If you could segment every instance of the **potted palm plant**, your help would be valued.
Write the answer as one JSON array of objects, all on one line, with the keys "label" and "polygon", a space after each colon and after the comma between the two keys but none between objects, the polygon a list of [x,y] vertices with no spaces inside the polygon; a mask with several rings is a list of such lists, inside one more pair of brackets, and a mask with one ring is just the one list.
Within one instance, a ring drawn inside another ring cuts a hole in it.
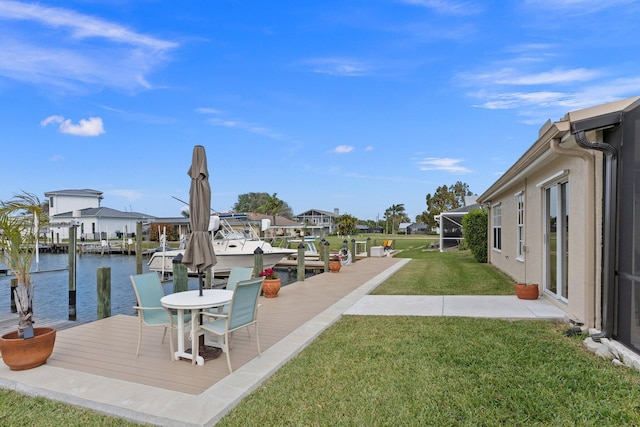
[{"label": "potted palm plant", "polygon": [[17,331],[11,332],[0,337],[0,351],[3,361],[13,370],[29,369],[44,364],[52,352],[55,339],[56,329],[48,327],[33,328],[33,286],[31,280],[31,271],[33,259],[36,253],[38,240],[41,230],[48,225],[48,216],[41,202],[35,195],[24,192],[15,196],[12,200],[0,201],[0,262],[6,266],[15,276],[17,280],[17,285],[13,291],[17,310],[19,318]]}]

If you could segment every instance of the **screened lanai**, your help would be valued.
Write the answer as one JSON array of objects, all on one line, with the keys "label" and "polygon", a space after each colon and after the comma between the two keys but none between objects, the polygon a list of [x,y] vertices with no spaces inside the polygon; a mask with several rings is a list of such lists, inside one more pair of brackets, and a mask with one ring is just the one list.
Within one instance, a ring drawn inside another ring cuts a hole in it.
[{"label": "screened lanai", "polygon": [[479,207],[479,204],[471,204],[453,210],[441,213],[436,219],[439,223],[439,229],[440,241],[439,246],[441,252],[447,250],[455,248],[461,245],[464,240],[462,226],[462,218],[469,212]]}]

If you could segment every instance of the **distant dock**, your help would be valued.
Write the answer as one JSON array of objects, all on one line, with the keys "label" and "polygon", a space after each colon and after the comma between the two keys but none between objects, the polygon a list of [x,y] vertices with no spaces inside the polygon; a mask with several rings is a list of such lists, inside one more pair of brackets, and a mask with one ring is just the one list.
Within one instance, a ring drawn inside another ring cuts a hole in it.
[{"label": "distant dock", "polygon": [[[317,260],[304,260],[304,266],[305,270],[310,270],[316,272],[320,272],[324,270],[324,262]],[[294,259],[282,259],[273,267],[277,268],[298,269],[298,261]]]},{"label": "distant dock", "polygon": [[[59,319],[48,319],[35,317],[34,322],[34,327],[53,327],[57,330],[67,329],[85,323],[80,321],[74,321]],[[8,314],[4,313],[0,315],[0,335],[2,335],[17,330],[19,317],[17,313]]]},{"label": "distant dock", "polygon": [[[100,242],[91,242],[89,243],[77,243],[78,254],[99,254],[103,255],[107,254],[130,255],[135,255],[136,253],[135,247],[125,248],[119,245],[110,246],[112,245],[103,246]],[[57,243],[55,244],[47,244],[39,245],[39,253],[69,253],[69,243]],[[143,251],[143,255],[153,252],[152,250]]]}]

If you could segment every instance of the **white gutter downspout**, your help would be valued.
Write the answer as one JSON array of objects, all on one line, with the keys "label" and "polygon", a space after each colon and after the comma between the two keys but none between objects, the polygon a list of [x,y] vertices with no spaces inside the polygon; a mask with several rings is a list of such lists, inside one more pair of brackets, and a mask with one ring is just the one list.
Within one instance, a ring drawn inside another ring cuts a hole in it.
[{"label": "white gutter downspout", "polygon": [[550,147],[553,152],[560,155],[579,157],[584,161],[586,172],[586,190],[584,196],[584,226],[585,240],[583,260],[585,264],[585,270],[587,273],[587,278],[586,289],[593,289],[592,293],[585,292],[585,305],[584,309],[587,316],[585,320],[585,327],[591,327],[600,328],[602,322],[600,311],[597,307],[601,305],[601,292],[600,287],[595,285],[595,247],[596,249],[595,214],[596,209],[595,200],[595,159],[593,153],[583,150],[565,148],[560,146],[561,140],[558,138],[553,138],[550,143]]}]

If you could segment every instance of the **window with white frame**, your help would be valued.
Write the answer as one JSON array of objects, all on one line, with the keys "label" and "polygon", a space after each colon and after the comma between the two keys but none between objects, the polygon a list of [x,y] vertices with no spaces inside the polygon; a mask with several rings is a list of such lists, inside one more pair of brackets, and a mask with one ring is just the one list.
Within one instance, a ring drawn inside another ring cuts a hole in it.
[{"label": "window with white frame", "polygon": [[498,204],[492,207],[492,233],[493,237],[492,242],[492,248],[496,250],[501,250],[501,238],[502,234],[501,213],[501,204]]},{"label": "window with white frame", "polygon": [[525,193],[521,192],[516,195],[517,207],[517,259],[524,260],[524,194]]}]

